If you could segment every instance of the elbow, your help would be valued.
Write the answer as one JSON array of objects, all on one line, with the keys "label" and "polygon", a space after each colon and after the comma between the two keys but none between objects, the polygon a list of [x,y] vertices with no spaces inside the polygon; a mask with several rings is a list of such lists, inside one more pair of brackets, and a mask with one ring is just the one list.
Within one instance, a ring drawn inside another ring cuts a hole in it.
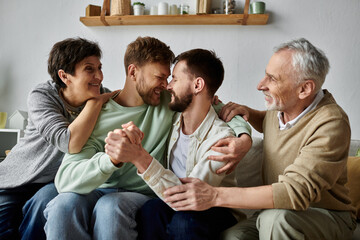
[{"label": "elbow", "polygon": [[69,144],[68,151],[69,154],[75,154],[81,152],[82,148],[82,146],[78,146],[73,144]]}]

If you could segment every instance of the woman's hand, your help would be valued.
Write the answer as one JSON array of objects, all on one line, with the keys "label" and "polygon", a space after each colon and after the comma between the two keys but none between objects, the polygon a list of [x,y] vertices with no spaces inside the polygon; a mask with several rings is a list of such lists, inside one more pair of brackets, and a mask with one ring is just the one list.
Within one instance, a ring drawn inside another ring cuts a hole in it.
[{"label": "woman's hand", "polygon": [[[99,101],[101,104],[102,105],[109,101],[110,98],[113,98],[117,96],[121,91],[122,90],[115,90],[117,91],[112,91],[114,92],[100,94],[100,95],[92,99],[96,100],[94,101]],[[91,100],[90,98],[89,100]]]}]

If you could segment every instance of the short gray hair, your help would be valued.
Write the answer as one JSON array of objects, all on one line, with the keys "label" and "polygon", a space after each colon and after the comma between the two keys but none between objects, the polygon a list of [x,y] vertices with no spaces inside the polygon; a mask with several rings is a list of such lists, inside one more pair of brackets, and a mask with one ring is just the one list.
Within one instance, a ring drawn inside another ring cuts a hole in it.
[{"label": "short gray hair", "polygon": [[304,38],[300,38],[280,45],[274,49],[275,53],[285,50],[293,51],[292,58],[292,65],[295,71],[295,78],[298,84],[307,79],[311,79],[314,80],[316,87],[314,92],[318,92],[323,84],[330,67],[329,62],[323,51],[317,48]]}]

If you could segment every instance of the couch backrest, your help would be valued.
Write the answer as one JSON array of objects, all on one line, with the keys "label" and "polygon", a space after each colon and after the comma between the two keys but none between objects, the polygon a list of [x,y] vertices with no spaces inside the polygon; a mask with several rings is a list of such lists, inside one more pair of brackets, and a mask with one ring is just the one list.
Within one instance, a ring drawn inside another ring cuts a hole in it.
[{"label": "couch backrest", "polygon": [[353,140],[355,139],[351,140],[349,152],[349,156],[356,156],[354,155],[358,152],[357,151],[360,147],[360,140]]}]

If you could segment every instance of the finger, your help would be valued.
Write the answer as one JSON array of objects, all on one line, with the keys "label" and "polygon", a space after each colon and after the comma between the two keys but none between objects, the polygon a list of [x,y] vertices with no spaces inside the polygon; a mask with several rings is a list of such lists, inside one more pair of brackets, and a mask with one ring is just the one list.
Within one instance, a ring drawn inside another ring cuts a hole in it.
[{"label": "finger", "polygon": [[117,150],[117,149],[121,148],[119,146],[119,144],[116,144],[108,143],[105,145],[105,149],[107,150],[115,153]]},{"label": "finger", "polygon": [[210,160],[223,162],[227,162],[232,159],[232,156],[230,155],[211,155],[206,159]]},{"label": "finger", "polygon": [[233,153],[228,146],[223,146],[221,147],[211,147],[211,151],[212,150],[219,153],[226,154],[231,154]]},{"label": "finger", "polygon": [[164,201],[167,203],[171,204],[175,204],[176,202],[183,201],[186,199],[185,193],[178,193],[174,194],[170,196],[164,198]]},{"label": "finger", "polygon": [[124,132],[126,133],[127,137],[132,144],[137,144],[138,138],[137,134],[135,133],[137,132],[132,132],[127,129],[123,129]]},{"label": "finger", "polygon": [[233,164],[235,165],[229,169],[226,173],[226,175],[228,175],[235,171],[235,170],[237,166],[237,164]]},{"label": "finger", "polygon": [[173,194],[178,194],[183,192],[185,191],[184,186],[185,185],[176,185],[178,186],[171,187],[166,189],[163,193],[163,194],[165,197],[175,195]]},{"label": "finger", "polygon": [[224,114],[224,121],[228,122],[229,121],[235,116],[237,115],[237,113],[236,109],[237,105],[235,103],[231,103]]},{"label": "finger", "polygon": [[127,128],[131,126],[137,126],[132,122],[134,121],[131,121],[127,123],[121,125],[123,129],[124,128]]},{"label": "finger", "polygon": [[114,98],[122,91],[120,90],[116,90],[110,93],[112,98]]},{"label": "finger", "polygon": [[221,109],[219,113],[219,116],[222,120],[223,118],[225,113],[231,102],[228,102],[228,103],[224,105]]},{"label": "finger", "polygon": [[216,94],[213,98],[212,104],[217,105],[219,104],[219,100],[217,95]]},{"label": "finger", "polygon": [[221,117],[222,120],[223,118],[224,122],[228,117],[228,116],[235,106],[235,104],[231,102],[227,103],[223,108],[223,111]]},{"label": "finger", "polygon": [[217,174],[221,174],[225,172],[227,172],[234,167],[235,163],[233,162],[229,162],[222,167],[217,170],[216,171]]},{"label": "finger", "polygon": [[110,144],[111,142],[111,144],[115,144],[116,141],[120,141],[122,138],[126,137],[126,134],[122,131],[119,133],[109,132],[106,138],[105,137],[105,142]]},{"label": "finger", "polygon": [[198,179],[197,178],[187,177],[185,178],[180,178],[180,181],[185,184],[190,183],[194,183],[198,181]]},{"label": "finger", "polygon": [[232,119],[236,116],[240,114],[234,107],[233,109],[231,109],[228,113],[226,117],[226,120],[224,121],[228,122],[232,120],[230,119]]},{"label": "finger", "polygon": [[179,201],[170,203],[170,205],[171,207],[176,209],[177,210],[188,208],[190,207],[189,200],[187,199],[186,199]]},{"label": "finger", "polygon": [[116,159],[117,159],[116,149],[108,145],[109,146],[105,147],[105,153],[111,157],[111,158]]},{"label": "finger", "polygon": [[[123,137],[127,135],[121,130],[123,129],[116,129],[112,132],[114,135],[114,137],[116,133],[118,136],[123,136]],[[111,133],[110,131],[109,133]]]},{"label": "finger", "polygon": [[136,143],[139,144],[140,144],[144,136],[144,134],[136,125],[132,125],[127,128],[127,129],[132,132],[134,132],[134,133],[137,137],[138,142]]},{"label": "finger", "polygon": [[223,138],[225,139],[221,139],[216,142],[212,147],[218,147],[227,146],[229,143],[230,142],[228,138]]}]

